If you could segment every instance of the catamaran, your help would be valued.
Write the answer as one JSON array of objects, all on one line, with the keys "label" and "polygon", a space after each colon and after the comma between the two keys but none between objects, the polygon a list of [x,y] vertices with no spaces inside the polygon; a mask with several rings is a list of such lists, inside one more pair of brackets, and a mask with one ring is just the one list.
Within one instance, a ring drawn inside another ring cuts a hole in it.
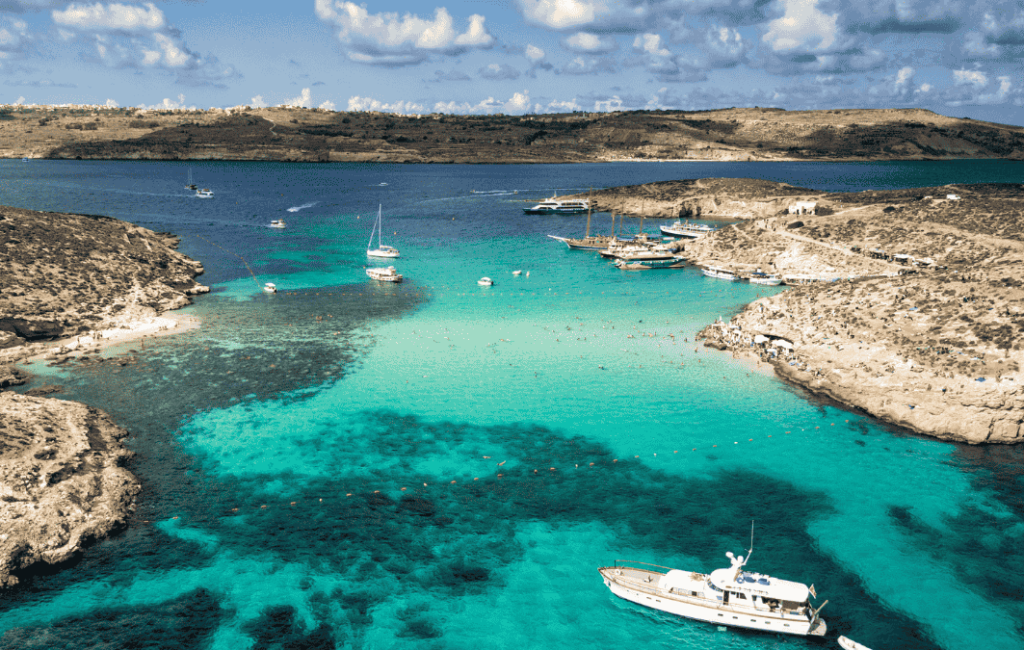
[{"label": "catamaran", "polygon": [[616,596],[643,606],[697,620],[720,625],[806,636],[824,636],[828,624],[818,615],[828,600],[816,608],[810,604],[810,597],[817,597],[813,587],[757,573],[748,572],[744,568],[752,552],[752,546],[745,559],[726,552],[732,566],[704,574],[637,562],[621,563],[599,568],[605,584]]},{"label": "catamaran", "polygon": [[[371,257],[384,258],[397,258],[401,255],[396,248],[386,245],[382,245],[381,240],[382,222],[381,207],[379,204],[378,216],[371,234],[367,249],[367,255]],[[371,248],[374,232],[376,232],[378,239],[378,245],[376,249]]]}]

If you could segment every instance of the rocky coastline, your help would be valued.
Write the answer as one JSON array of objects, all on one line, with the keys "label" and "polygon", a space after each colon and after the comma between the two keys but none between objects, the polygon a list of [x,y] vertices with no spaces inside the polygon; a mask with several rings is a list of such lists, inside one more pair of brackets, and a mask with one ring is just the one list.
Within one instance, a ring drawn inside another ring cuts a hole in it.
[{"label": "rocky coastline", "polygon": [[37,563],[57,564],[68,560],[90,543],[103,538],[124,525],[133,509],[141,484],[123,465],[132,454],[120,442],[128,434],[103,412],[79,403],[45,396],[60,391],[59,387],[40,387],[21,395],[6,389],[26,383],[30,377],[18,364],[40,355],[57,364],[95,351],[106,342],[177,330],[178,321],[161,315],[190,303],[193,296],[210,291],[194,279],[203,272],[202,265],[176,251],[177,238],[106,217],[40,212],[0,206],[0,322],[0,588],[14,585]]},{"label": "rocky coastline", "polygon": [[[746,215],[747,221],[731,224],[686,245],[685,254],[694,265],[723,267],[742,275],[757,270],[794,279],[801,284],[749,304],[728,322],[709,325],[699,335],[708,346],[771,363],[779,377],[916,433],[973,444],[988,443],[1016,444],[1024,441],[1024,237],[1024,186],[987,184],[838,194],[794,192],[794,200],[814,199],[814,213],[793,215],[786,209]],[[766,197],[790,188],[774,188]]]}]

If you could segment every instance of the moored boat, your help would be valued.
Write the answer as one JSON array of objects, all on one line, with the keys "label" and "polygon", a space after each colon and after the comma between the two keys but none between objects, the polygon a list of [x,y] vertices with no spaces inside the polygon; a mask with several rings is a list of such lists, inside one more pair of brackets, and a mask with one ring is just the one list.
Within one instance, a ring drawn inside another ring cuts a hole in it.
[{"label": "moored boat", "polygon": [[714,266],[709,266],[702,269],[703,275],[713,278],[722,279],[730,281],[734,281],[738,280],[738,276],[725,268]]},{"label": "moored boat", "polygon": [[810,596],[816,596],[813,587],[743,570],[750,555],[748,551],[747,560],[726,552],[732,566],[705,574],[634,562],[599,568],[605,584],[616,596],[640,605],[684,617],[720,625],[804,636],[824,636],[828,625],[818,614],[828,601],[816,608],[810,604]]},{"label": "moored boat", "polygon": [[565,243],[569,249],[584,250],[599,250],[606,249],[612,242],[619,241],[610,236],[592,236],[580,238],[571,238],[552,235],[548,235],[548,237]]},{"label": "moored boat", "polygon": [[397,272],[393,266],[388,267],[372,268],[366,268],[366,274],[371,278],[379,281],[399,283],[403,281],[403,276]]},{"label": "moored boat", "polygon": [[660,226],[660,231],[666,235],[695,239],[710,233],[715,232],[716,228],[712,226],[705,224],[692,223],[688,221],[684,222],[678,221],[676,223],[666,226]]},{"label": "moored boat", "polygon": [[846,650],[871,650],[871,649],[845,636],[840,635],[837,640],[840,646]]},{"label": "moored boat", "polygon": [[266,282],[262,290],[267,293],[276,293],[277,289],[275,284],[270,282]]},{"label": "moored boat", "polygon": [[214,194],[212,190],[205,188],[201,189],[197,189],[194,195],[198,198],[213,198]]},{"label": "moored boat", "polygon": [[759,270],[749,276],[749,283],[768,286],[777,286],[781,284],[782,280],[779,276],[775,275],[767,274]]},{"label": "moored boat", "polygon": [[[397,258],[401,255],[395,247],[381,244],[382,218],[381,207],[379,204],[378,216],[373,228],[371,234],[367,249],[367,256],[381,258]],[[378,240],[378,245],[376,249],[371,248],[374,232],[376,232]]]},{"label": "moored boat", "polygon": [[494,284],[493,280],[485,276],[478,280],[477,283],[480,286],[491,286]]},{"label": "moored boat", "polygon": [[269,227],[278,229],[282,229],[286,227],[286,222],[282,219],[278,219],[276,220],[272,220]]}]

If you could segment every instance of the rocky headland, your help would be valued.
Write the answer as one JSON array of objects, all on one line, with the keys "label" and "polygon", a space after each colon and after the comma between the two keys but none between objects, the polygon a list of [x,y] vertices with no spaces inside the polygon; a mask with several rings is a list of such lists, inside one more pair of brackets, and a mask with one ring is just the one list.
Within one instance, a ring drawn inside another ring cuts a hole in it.
[{"label": "rocky headland", "polygon": [[[25,383],[29,376],[14,364],[43,354],[56,364],[96,350],[104,339],[129,336],[175,324],[159,314],[189,304],[192,296],[209,290],[195,281],[203,266],[174,250],[179,240],[168,234],[158,233],[107,217],[40,212],[0,206],[0,390]],[[54,564],[69,559],[90,541],[102,538],[123,524],[133,508],[140,483],[122,466],[130,454],[119,441],[128,434],[102,412],[79,403],[0,391],[0,587],[17,583],[18,574],[38,562]],[[59,392],[58,387],[42,387],[29,393],[44,394]]]},{"label": "rocky headland", "polygon": [[971,158],[1023,158],[1024,128],[945,116],[921,109],[791,111],[769,108],[738,108],[704,111],[642,111],[540,115],[402,115],[374,112],[343,112],[289,107],[194,110],[141,110],[136,108],[9,106],[0,108],[0,158],[300,161],[321,162],[470,163],[548,163],[653,160],[771,161],[782,160],[909,160]]},{"label": "rocky headland", "polygon": [[[728,323],[714,323],[700,333],[707,345],[771,362],[780,377],[881,419],[923,434],[970,443],[1018,443],[1024,441],[1024,230],[1024,185],[986,184],[850,193],[826,193],[761,181],[736,179],[658,183],[613,191],[622,205],[648,204],[675,205],[699,198],[697,188],[719,188],[703,196],[715,209],[670,215],[743,220],[685,245],[685,256],[696,265],[725,267],[743,276],[759,269],[803,284],[751,303]],[[799,200],[815,202],[815,214],[789,214],[788,207]]]}]

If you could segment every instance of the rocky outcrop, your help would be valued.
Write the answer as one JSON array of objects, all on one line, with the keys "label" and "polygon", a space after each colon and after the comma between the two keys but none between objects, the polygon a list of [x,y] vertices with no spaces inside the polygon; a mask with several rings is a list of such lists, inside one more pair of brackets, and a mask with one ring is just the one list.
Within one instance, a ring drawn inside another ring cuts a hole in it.
[{"label": "rocky outcrop", "polygon": [[0,556],[0,587],[17,584],[19,573],[38,563],[56,564],[69,559],[91,541],[103,538],[124,524],[135,506],[135,498],[140,490],[139,481],[122,465],[131,455],[119,441],[128,434],[102,412],[79,403],[18,395],[4,391],[0,396]]},{"label": "rocky outcrop", "polygon": [[194,280],[203,270],[201,264],[175,251],[176,238],[107,217],[39,212],[0,206],[0,277],[4,278],[0,291],[0,348],[10,348],[25,342],[71,336],[89,331],[115,327],[126,320],[149,317],[189,304],[190,296],[209,290]]}]

